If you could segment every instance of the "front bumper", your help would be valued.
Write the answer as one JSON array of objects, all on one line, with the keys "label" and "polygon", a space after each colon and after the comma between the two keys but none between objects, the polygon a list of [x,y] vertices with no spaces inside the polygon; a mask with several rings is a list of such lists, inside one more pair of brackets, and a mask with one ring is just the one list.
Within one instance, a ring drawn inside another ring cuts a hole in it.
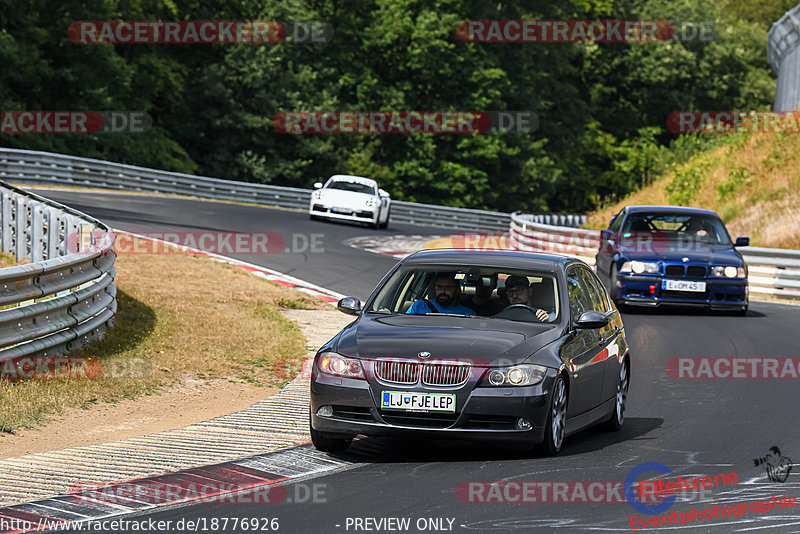
[{"label": "front bumper", "polygon": [[627,275],[620,272],[617,276],[619,287],[619,302],[626,305],[650,307],[658,307],[668,305],[695,306],[718,310],[739,310],[748,304],[749,291],[746,279],[731,279],[709,278],[700,279],[688,278],[680,278],[680,280],[706,283],[706,290],[701,293],[682,291],[669,291],[662,289],[663,281],[669,279],[676,279],[657,275]]},{"label": "front bumper", "polygon": [[[409,436],[446,439],[464,439],[526,445],[533,445],[543,441],[552,385],[557,371],[551,370],[542,382],[534,386],[520,387],[476,387],[472,380],[457,390],[447,389],[405,388],[363,380],[340,378],[320,374],[311,381],[311,423],[315,430],[352,436],[360,434],[371,436]],[[451,414],[386,410],[380,408],[376,397],[381,390],[398,390],[457,393],[456,412]],[[333,416],[325,418],[316,414],[323,405],[333,406]],[[516,421],[520,418],[527,419],[532,424],[529,430],[516,429]]]},{"label": "front bumper", "polygon": [[364,208],[352,211],[352,213],[340,213],[333,211],[339,207],[324,204],[317,202],[311,204],[309,211],[309,215],[335,220],[373,223],[377,222],[378,211],[374,209]]}]

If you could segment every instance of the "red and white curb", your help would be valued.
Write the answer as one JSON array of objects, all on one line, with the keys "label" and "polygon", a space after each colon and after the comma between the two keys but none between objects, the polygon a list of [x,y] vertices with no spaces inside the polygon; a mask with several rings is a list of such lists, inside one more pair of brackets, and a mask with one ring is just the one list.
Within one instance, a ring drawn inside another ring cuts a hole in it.
[{"label": "red and white curb", "polygon": [[422,249],[423,245],[429,241],[443,237],[442,235],[393,235],[389,236],[366,236],[351,238],[344,243],[351,247],[373,253],[390,256],[401,259],[413,253]]},{"label": "red and white curb", "polygon": [[195,248],[177,244],[148,236],[122,230],[114,229],[114,233],[128,235],[140,239],[151,241],[167,247],[174,247],[187,252],[207,257],[214,260],[239,267],[256,275],[284,286],[288,288],[300,291],[331,304],[338,302],[344,295],[311,283],[271,269],[225,256]]},{"label": "red and white curb", "polygon": [[222,463],[187,469],[181,471],[127,481],[102,484],[87,482],[76,484],[70,494],[0,508],[0,534],[13,534],[57,528],[82,529],[77,525],[98,521],[162,507],[190,504],[254,504],[260,507],[269,504],[292,503],[292,498],[287,491],[287,485],[302,480],[355,468],[359,463],[332,457],[308,445],[304,445]]}]

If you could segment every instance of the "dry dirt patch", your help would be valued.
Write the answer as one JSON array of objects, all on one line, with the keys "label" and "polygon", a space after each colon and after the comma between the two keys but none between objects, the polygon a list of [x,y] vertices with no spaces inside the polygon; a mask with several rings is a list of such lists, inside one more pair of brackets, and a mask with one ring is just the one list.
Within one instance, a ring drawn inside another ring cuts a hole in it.
[{"label": "dry dirt patch", "polygon": [[[132,255],[121,255],[117,260],[118,310],[116,327],[104,339],[85,348],[72,356],[100,360],[106,369],[135,367],[142,379],[106,378],[74,380],[0,380],[0,431],[15,432],[43,425],[52,419],[59,419],[71,409],[140,398],[144,395],[164,394],[150,398],[157,410],[174,413],[179,418],[193,411],[202,413],[199,419],[186,420],[180,426],[237,410],[267,396],[272,390],[268,387],[280,387],[299,372],[302,359],[306,354],[306,342],[298,328],[279,313],[282,307],[321,308],[327,306],[309,297],[254,276],[240,268],[212,261],[204,257],[184,254]],[[198,380],[208,385],[193,393],[186,386]],[[222,384],[231,384],[227,393],[212,397]],[[0,438],[0,447],[4,448],[11,438]],[[234,398],[241,398],[241,403],[234,406]],[[215,412],[218,405],[224,412]]]}]

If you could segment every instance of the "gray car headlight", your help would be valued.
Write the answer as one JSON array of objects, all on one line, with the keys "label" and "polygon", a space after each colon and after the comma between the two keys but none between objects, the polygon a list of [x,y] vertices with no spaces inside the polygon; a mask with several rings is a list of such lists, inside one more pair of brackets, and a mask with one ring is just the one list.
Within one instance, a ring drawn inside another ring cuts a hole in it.
[{"label": "gray car headlight", "polygon": [[525,386],[534,385],[542,381],[547,372],[547,368],[539,365],[524,364],[514,366],[490,368],[488,372],[481,382],[481,386],[495,387],[504,386]]},{"label": "gray car headlight", "polygon": [[319,358],[318,363],[319,370],[323,373],[328,375],[349,378],[356,378],[365,379],[363,368],[360,361],[352,358],[348,358],[333,352],[326,352]]}]

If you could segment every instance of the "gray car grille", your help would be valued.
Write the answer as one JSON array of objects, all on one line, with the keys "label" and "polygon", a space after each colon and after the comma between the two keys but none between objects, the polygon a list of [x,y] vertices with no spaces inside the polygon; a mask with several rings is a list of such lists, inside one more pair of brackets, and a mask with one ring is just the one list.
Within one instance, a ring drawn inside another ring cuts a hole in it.
[{"label": "gray car grille", "polygon": [[463,385],[469,377],[471,369],[471,365],[467,364],[458,364],[436,363],[423,363],[422,382],[427,385],[448,386]]},{"label": "gray car grille", "polygon": [[415,384],[419,380],[420,370],[420,364],[416,362],[385,360],[378,360],[374,362],[374,367],[376,376],[383,381],[400,384]]},{"label": "gray car grille", "polygon": [[422,384],[436,386],[457,386],[465,384],[470,376],[472,366],[468,363],[442,362],[420,362],[396,360],[375,360],[374,365],[375,374],[378,379],[386,382],[406,385],[415,384],[421,379]]}]

